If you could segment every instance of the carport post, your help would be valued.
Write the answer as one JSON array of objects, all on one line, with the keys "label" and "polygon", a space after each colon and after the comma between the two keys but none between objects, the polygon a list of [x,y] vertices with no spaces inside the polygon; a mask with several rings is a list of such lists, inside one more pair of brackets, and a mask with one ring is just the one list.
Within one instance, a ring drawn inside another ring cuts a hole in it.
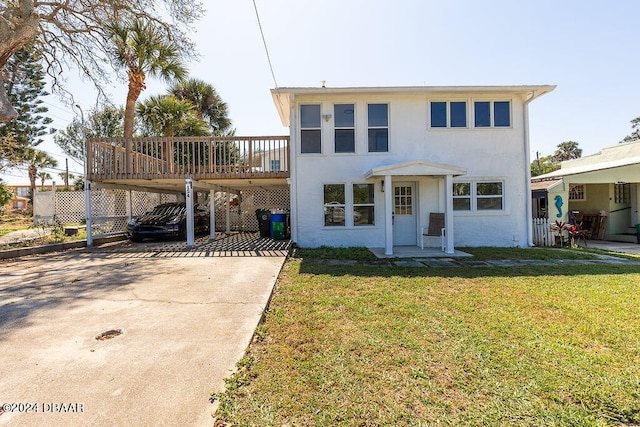
[{"label": "carport post", "polygon": [[214,240],[215,238],[215,191],[214,189],[210,189],[210,195],[209,199],[210,203],[209,202],[210,222],[209,226],[210,230],[210,240]]},{"label": "carport post", "polygon": [[226,192],[226,234],[230,234],[230,210],[231,194],[228,192]]},{"label": "carport post", "polygon": [[185,193],[186,211],[187,243],[187,247],[194,247],[194,219],[193,186],[191,178],[186,178],[186,189]]}]

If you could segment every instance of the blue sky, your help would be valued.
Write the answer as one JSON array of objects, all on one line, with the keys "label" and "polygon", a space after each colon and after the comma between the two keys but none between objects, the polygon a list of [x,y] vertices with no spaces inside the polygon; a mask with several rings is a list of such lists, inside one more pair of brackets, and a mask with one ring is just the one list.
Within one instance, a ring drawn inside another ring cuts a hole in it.
[{"label": "blue sky", "polygon": [[[531,103],[530,112],[532,156],[552,154],[559,142],[577,140],[585,156],[617,142],[631,132],[630,120],[640,115],[640,91],[637,20],[640,15],[640,2],[629,0],[611,2],[562,0],[515,1],[511,0],[322,0],[256,0],[278,86],[319,86],[322,79],[330,86],[508,85],[547,84],[557,85],[556,90]],[[206,0],[207,13],[194,29],[193,37],[200,53],[199,61],[190,64],[191,75],[213,84],[226,102],[238,135],[286,135],[289,130],[281,125],[269,91],[274,86],[257,22],[252,0]],[[49,96],[47,104],[58,128],[64,128],[74,116],[71,109]],[[71,89],[86,112],[94,104],[93,90],[71,79]],[[109,90],[116,104],[124,104],[126,89],[125,81],[115,81]],[[165,92],[165,84],[150,81],[141,98]],[[5,180],[26,182],[26,174],[14,170]],[[59,152],[53,143],[47,141],[42,148],[54,154]],[[64,165],[64,156],[58,156],[60,164]]]}]

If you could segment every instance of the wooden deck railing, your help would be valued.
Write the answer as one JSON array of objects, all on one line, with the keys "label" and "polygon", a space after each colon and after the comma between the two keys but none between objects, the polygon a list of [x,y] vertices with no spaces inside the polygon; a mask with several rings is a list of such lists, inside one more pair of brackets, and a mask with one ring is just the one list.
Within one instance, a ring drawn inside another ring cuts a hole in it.
[{"label": "wooden deck railing", "polygon": [[237,178],[268,178],[289,177],[290,152],[289,154],[289,136],[270,136],[268,137],[174,137],[110,138],[88,139],[87,144],[87,156],[89,180],[94,181],[121,179],[153,179],[192,178],[196,179]]}]

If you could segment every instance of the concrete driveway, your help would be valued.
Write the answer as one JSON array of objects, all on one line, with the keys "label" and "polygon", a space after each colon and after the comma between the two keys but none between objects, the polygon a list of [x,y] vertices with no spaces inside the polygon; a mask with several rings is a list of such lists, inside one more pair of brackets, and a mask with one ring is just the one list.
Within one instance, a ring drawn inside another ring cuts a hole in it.
[{"label": "concrete driveway", "polygon": [[[242,357],[269,297],[285,256],[223,257],[197,252],[163,253],[162,257],[152,252],[92,252],[80,250],[0,262],[0,403],[11,404],[0,411],[0,425],[103,426],[213,425],[209,392],[224,389],[224,378],[231,374],[237,361]],[[122,334],[102,341],[96,339],[102,332],[121,329]]]}]

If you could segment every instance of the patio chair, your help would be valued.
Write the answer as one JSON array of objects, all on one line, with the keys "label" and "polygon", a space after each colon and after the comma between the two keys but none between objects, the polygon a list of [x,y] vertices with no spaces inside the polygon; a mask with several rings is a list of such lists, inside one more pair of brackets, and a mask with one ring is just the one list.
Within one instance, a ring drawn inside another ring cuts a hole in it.
[{"label": "patio chair", "polygon": [[424,245],[425,239],[434,238],[440,237],[441,249],[445,252],[445,238],[446,234],[445,223],[445,218],[444,213],[429,213],[429,222],[428,227],[422,227],[421,245],[421,249],[424,249]]}]

